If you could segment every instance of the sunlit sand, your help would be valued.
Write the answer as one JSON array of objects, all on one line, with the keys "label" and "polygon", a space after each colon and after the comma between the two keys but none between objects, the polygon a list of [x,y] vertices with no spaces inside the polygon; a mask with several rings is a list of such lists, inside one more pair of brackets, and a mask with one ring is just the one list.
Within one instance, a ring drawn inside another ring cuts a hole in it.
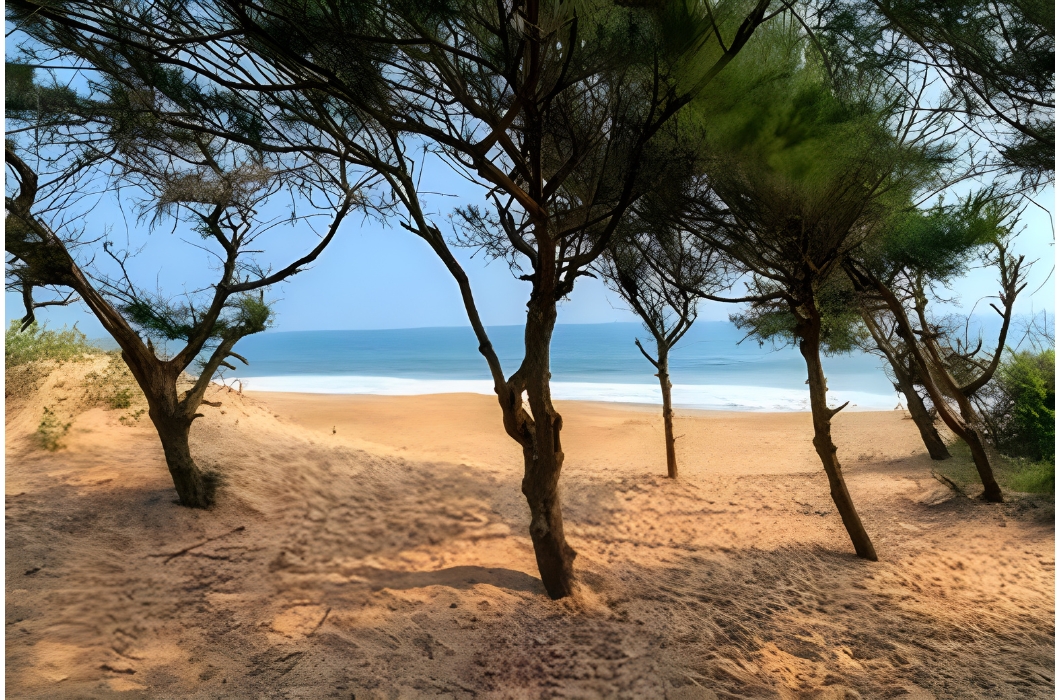
[{"label": "sunlit sand", "polygon": [[53,375],[38,395],[7,407],[7,692],[9,697],[538,698],[551,696],[653,698],[1053,697],[1054,531],[1051,501],[1019,497],[995,506],[957,494],[936,480],[915,428],[899,411],[838,414],[834,431],[850,490],[881,557],[877,564],[855,558],[812,447],[809,414],[679,412],[677,417],[679,480],[667,480],[657,410],[611,404],[558,403],[564,418],[564,501],[567,535],[577,552],[578,592],[571,599],[553,603],[542,591],[527,530],[527,508],[520,492],[521,454],[503,431],[494,399],[470,394],[394,397],[214,393],[191,437],[199,463],[224,475],[217,506],[206,512],[178,507],[156,436],[145,417],[132,427],[119,423],[119,412],[94,408],[75,417],[63,451],[45,452],[31,441],[44,405],[76,400],[75,379]]}]

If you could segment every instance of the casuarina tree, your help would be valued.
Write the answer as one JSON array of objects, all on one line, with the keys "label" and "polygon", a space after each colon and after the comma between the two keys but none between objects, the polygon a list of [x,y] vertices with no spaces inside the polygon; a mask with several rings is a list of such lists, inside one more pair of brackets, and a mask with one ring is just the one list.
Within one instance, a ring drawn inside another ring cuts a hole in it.
[{"label": "casuarina tree", "polygon": [[921,122],[912,128],[908,106],[867,74],[857,89],[838,90],[814,55],[799,27],[776,27],[768,34],[760,32],[700,105],[708,154],[703,174],[690,183],[683,224],[744,268],[749,276],[751,312],[762,317],[785,315],[791,319],[790,333],[806,363],[814,432],[813,442],[829,480],[831,494],[858,556],[875,561],[877,554],[850,497],[831,434],[831,419],[845,406],[829,407],[821,353],[827,337],[821,297],[848,252],[876,234],[890,212],[908,205],[915,194],[932,184],[943,154],[937,145],[945,124]]},{"label": "casuarina tree", "polygon": [[[328,217],[327,232],[302,255],[275,271],[256,261],[255,252],[265,233],[280,222],[261,217],[270,200],[316,163],[273,168],[252,151],[222,139],[186,131],[159,118],[150,88],[130,92],[124,85],[99,83],[91,96],[69,100],[60,113],[9,105],[8,120],[44,126],[19,132],[35,139],[9,140],[4,153],[13,186],[6,197],[8,276],[37,287],[73,290],[120,347],[122,357],[145,396],[181,505],[202,508],[212,504],[215,482],[194,461],[189,444],[190,429],[216,370],[241,357],[233,350],[241,338],[266,329],[272,313],[264,297],[265,289],[298,273],[317,258],[334,237],[345,215],[361,200],[356,184],[343,176],[332,207],[319,212]],[[130,253],[118,249],[105,234],[89,235],[69,224],[85,211],[76,209],[89,183],[96,181],[105,192],[120,189],[141,195],[141,222],[168,220],[189,225],[200,239],[190,244],[211,251],[218,264],[216,281],[200,291],[173,295],[146,290],[132,279]],[[198,376],[189,387],[181,385],[182,374],[198,361]],[[36,168],[48,167],[51,175],[43,184]]]},{"label": "casuarina tree", "polygon": [[[969,446],[987,500],[999,502],[1003,499],[983,439],[983,424],[970,399],[992,379],[1002,359],[1018,294],[1024,289],[1027,266],[1023,257],[1009,253],[1014,210],[1012,205],[989,191],[971,195],[953,206],[940,205],[927,212],[914,211],[894,220],[890,229],[873,244],[852,252],[845,264],[848,276],[866,298],[865,304],[872,304],[889,314],[894,330],[916,365],[917,374],[946,425]],[[991,304],[1002,320],[995,348],[982,354],[983,340],[962,339],[953,324],[945,324],[931,318],[928,307],[934,285],[944,285],[975,262],[997,269],[1001,288],[997,297],[1001,307]]]},{"label": "casuarina tree", "polygon": [[654,218],[651,205],[660,205],[650,195],[642,200],[647,207],[631,217],[596,266],[608,287],[620,296],[639,317],[652,338],[655,356],[638,339],[634,341],[641,353],[655,369],[661,391],[665,449],[668,478],[677,478],[678,470],[673,422],[672,391],[669,364],[670,352],[692,326],[697,317],[697,305],[703,297],[726,286],[727,276],[725,263],[716,249],[703,246],[699,239],[678,228],[656,229],[649,222]]}]

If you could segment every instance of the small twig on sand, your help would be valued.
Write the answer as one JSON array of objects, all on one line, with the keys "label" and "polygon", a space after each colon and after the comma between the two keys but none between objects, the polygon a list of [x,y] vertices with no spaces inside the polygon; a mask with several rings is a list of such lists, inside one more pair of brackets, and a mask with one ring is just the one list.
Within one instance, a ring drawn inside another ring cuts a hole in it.
[{"label": "small twig on sand", "polygon": [[311,631],[306,635],[307,637],[312,635],[321,627],[328,617],[331,611],[331,606],[326,609],[324,616],[321,619]]},{"label": "small twig on sand", "polygon": [[165,557],[163,564],[167,564],[172,560],[178,557],[186,554],[208,543],[225,537],[232,534],[245,530],[245,526],[239,526],[225,533],[202,541],[196,544],[175,552],[171,553],[156,554],[148,555],[148,557]]},{"label": "small twig on sand", "polygon": [[939,473],[932,469],[931,474],[935,479],[948,486],[958,494],[967,498],[968,496],[964,492],[962,488],[951,479]]}]

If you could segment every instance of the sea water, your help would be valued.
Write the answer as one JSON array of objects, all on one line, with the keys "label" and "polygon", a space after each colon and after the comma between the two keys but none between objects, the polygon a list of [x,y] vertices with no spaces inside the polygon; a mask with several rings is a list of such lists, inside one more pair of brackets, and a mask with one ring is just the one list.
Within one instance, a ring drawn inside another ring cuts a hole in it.
[{"label": "sea water", "polygon": [[[494,393],[489,372],[471,328],[447,327],[388,330],[268,332],[244,338],[236,350],[250,362],[222,378],[247,390],[339,394],[410,395],[457,392]],[[761,411],[809,411],[805,363],[796,349],[761,346],[726,321],[697,323],[670,353],[670,369],[675,407]],[[661,394],[654,368],[633,344],[636,337],[654,355],[654,344],[639,323],[557,325],[551,348],[552,392],[554,399],[661,404]],[[829,390],[829,404],[834,406],[849,401],[854,410],[890,410],[900,402],[895,390],[883,372],[879,357],[857,353],[823,359]],[[506,375],[513,373],[522,359],[523,327],[501,326],[487,329]]]}]

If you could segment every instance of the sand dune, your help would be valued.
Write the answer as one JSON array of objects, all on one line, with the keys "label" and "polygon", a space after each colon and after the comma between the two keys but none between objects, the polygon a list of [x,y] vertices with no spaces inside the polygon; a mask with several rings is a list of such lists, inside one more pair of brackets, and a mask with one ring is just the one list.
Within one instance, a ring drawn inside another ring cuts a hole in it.
[{"label": "sand dune", "polygon": [[660,446],[661,422],[652,410],[596,404],[559,404],[565,419],[564,504],[580,582],[575,598],[553,603],[542,593],[529,540],[519,452],[501,430],[498,410],[491,398],[471,395],[404,397],[243,395],[219,391],[192,433],[199,462],[223,474],[219,505],[206,512],[178,508],[156,439],[145,419],[128,427],[117,412],[95,408],[75,414],[65,449],[51,454],[32,441],[42,408],[75,391],[69,368],[47,380],[39,393],[8,407],[6,505],[7,697],[294,698],[933,698],[1041,698],[1054,696],[1054,531],[1051,499],[1018,498],[997,506],[957,495],[937,482],[912,424],[898,413],[842,413],[835,421],[849,486],[882,559],[872,564],[854,558],[809,441],[806,414],[682,413],[677,422],[680,480],[667,481]]}]

